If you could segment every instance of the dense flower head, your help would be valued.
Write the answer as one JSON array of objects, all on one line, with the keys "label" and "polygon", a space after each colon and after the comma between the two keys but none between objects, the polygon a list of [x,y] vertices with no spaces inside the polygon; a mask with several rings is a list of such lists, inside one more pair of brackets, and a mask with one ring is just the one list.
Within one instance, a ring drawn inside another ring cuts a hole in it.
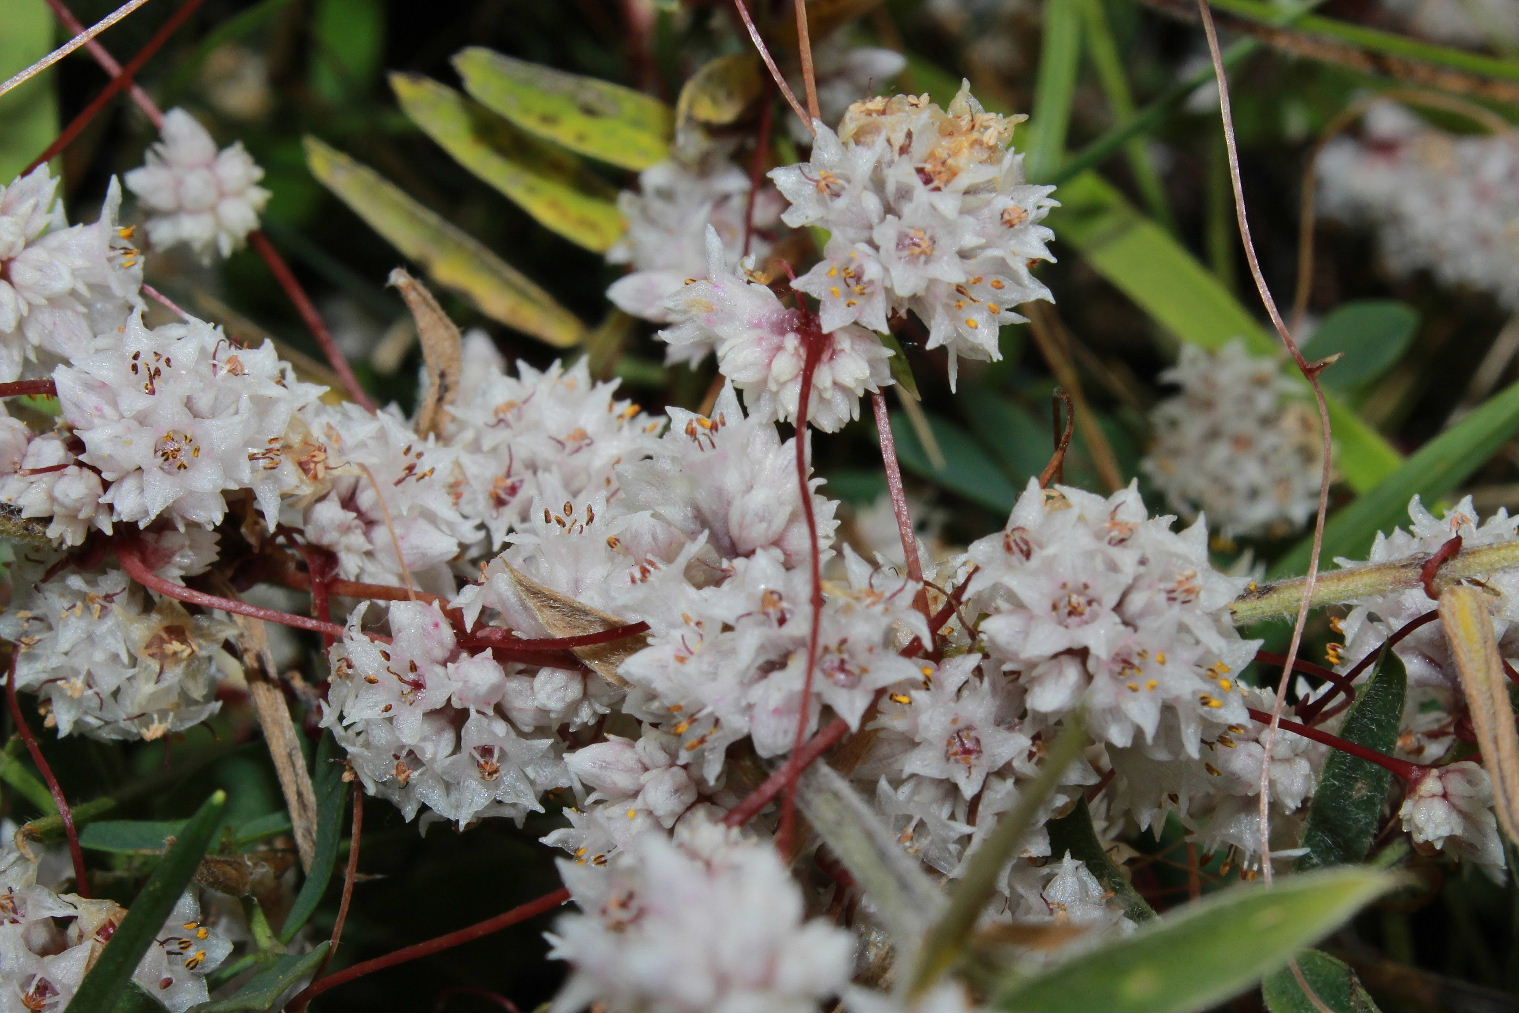
[{"label": "dense flower head", "polygon": [[[16,687],[41,696],[47,724],[61,735],[78,734],[101,739],[155,739],[198,723],[220,708],[213,694],[221,676],[218,659],[221,645],[235,630],[225,618],[190,614],[176,601],[160,598],[135,586],[120,569],[91,574],[70,571],[47,577],[45,565],[19,565],[12,575],[16,598],[0,617],[0,635],[16,642]],[[174,555],[172,546],[167,553],[150,548],[145,554],[156,563]]]},{"label": "dense flower head", "polygon": [[487,815],[522,819],[529,811],[542,811],[538,798],[547,790],[569,785],[558,740],[520,736],[504,714],[505,672],[487,651],[474,655],[460,648],[444,613],[434,604],[397,601],[388,609],[389,644],[372,638],[362,629],[363,608],[352,613],[344,639],[332,648],[333,674],[322,720],[345,748],[357,776],[369,793],[392,800],[409,820],[425,805],[430,815],[462,826]]},{"label": "dense flower head", "polygon": [[506,372],[503,359],[481,332],[470,332],[464,339],[462,383],[439,435],[459,453],[460,463],[454,483],[463,493],[458,497],[460,513],[485,525],[489,538],[488,551],[498,551],[508,533],[527,519],[537,499],[583,498],[598,494],[614,495],[617,488],[616,469],[645,459],[653,452],[663,422],[644,413],[634,402],[615,398],[616,382],[594,382],[585,358],[568,367],[556,363],[542,371],[520,362],[514,375]]},{"label": "dense flower head", "polygon": [[770,176],[792,205],[782,217],[788,225],[825,227],[831,235],[823,260],[795,283],[797,288],[818,297],[826,327],[848,320],[882,330],[882,312],[913,312],[929,329],[928,348],[946,347],[953,383],[959,357],[990,361],[1000,357],[997,340],[999,325],[1022,320],[1013,307],[1051,295],[1029,272],[1034,262],[1052,259],[1046,246],[1053,233],[1038,223],[1052,206],[1051,187],[1025,184],[1021,156],[1008,147],[1016,120],[985,112],[964,87],[945,110],[921,96],[900,95],[856,102],[845,114],[836,132],[819,122],[809,162],[774,170]]},{"label": "dense flower head", "polygon": [[1399,814],[1404,829],[1410,833],[1416,845],[1426,849],[1441,850],[1475,863],[1494,880],[1501,883],[1505,880],[1506,862],[1504,845],[1493,809],[1494,798],[1490,776],[1480,764],[1468,760],[1426,770],[1409,788]]},{"label": "dense flower head", "polygon": [[220,150],[204,127],[184,109],[174,108],[165,113],[160,141],[147,152],[147,164],[126,174],[125,183],[147,210],[147,234],[156,247],[165,248],[178,244],[186,244],[203,260],[229,256],[256,227],[271,192],[257,185],[264,173],[239,142]]},{"label": "dense flower head", "polygon": [[986,653],[1026,689],[1028,711],[1053,721],[1081,706],[1093,737],[1117,747],[1136,745],[1158,758],[1196,757],[1205,733],[1248,722],[1237,673],[1252,659],[1257,642],[1243,640],[1228,621],[1225,609],[1244,583],[1221,575],[1210,563],[1202,523],[1174,533],[1167,517],[1151,518],[1133,485],[1106,498],[1066,486],[1042,489],[1032,480],[1017,502],[1004,530],[971,544],[965,561],[977,567],[966,603],[984,617],[978,629]]},{"label": "dense flower head", "polygon": [[[1374,563],[1433,555],[1454,536],[1461,536],[1463,550],[1519,538],[1519,517],[1511,517],[1503,508],[1482,522],[1468,496],[1439,518],[1428,511],[1416,495],[1409,505],[1410,526],[1377,535],[1366,561]],[[1343,671],[1370,653],[1405,625],[1436,607],[1421,586],[1361,599],[1342,620],[1344,643],[1335,650]],[[1392,649],[1405,666],[1410,687],[1455,685],[1457,681],[1444,630],[1439,623],[1429,623],[1401,639]],[[1503,571],[1482,578],[1485,586],[1491,593],[1490,610],[1501,654],[1507,658],[1519,658],[1519,573]],[[1340,559],[1341,565],[1353,565],[1359,561]]]},{"label": "dense flower head", "polygon": [[1311,411],[1272,359],[1251,355],[1237,339],[1215,352],[1185,344],[1176,366],[1162,373],[1160,378],[1182,387],[1180,393],[1158,404],[1150,416],[1156,441],[1142,463],[1145,473],[1175,509],[1190,519],[1205,513],[1211,527],[1226,536],[1281,535],[1302,526],[1316,509],[1320,474],[1321,445]]},{"label": "dense flower head", "polygon": [[113,179],[97,223],[69,226],[56,196],[58,182],[44,165],[0,188],[0,382],[19,378],[27,362],[40,361],[46,370],[83,352],[98,334],[120,327],[133,307],[140,307],[141,259],[127,244],[131,229],[118,229],[119,188]]},{"label": "dense flower head", "polygon": [[770,288],[729,267],[715,230],[708,228],[708,273],[689,281],[665,301],[672,326],[658,334],[668,344],[671,361],[696,361],[715,350],[719,371],[741,391],[751,412],[765,419],[794,422],[798,418],[805,364],[810,351],[815,360],[806,421],[817,429],[831,433],[858,416],[860,397],[892,382],[887,360],[891,353],[872,332],[841,321],[834,329],[817,326],[816,318],[803,309],[786,307]]},{"label": "dense flower head", "polygon": [[226,492],[251,488],[270,503],[280,493],[256,458],[270,443],[279,441],[296,412],[313,402],[322,388],[295,380],[292,369],[277,356],[271,343],[245,348],[232,343],[219,328],[200,320],[149,328],[135,312],[122,330],[102,335],[87,352],[54,372],[63,417],[85,448],[78,460],[94,469],[107,485],[100,503],[110,504],[112,519],[144,525],[163,515],[176,525],[214,525],[226,514]]},{"label": "dense flower head", "polygon": [[1455,136],[1428,126],[1403,107],[1383,102],[1366,113],[1364,139],[1338,138],[1326,146],[1318,164],[1320,209],[1328,216],[1374,229],[1383,261],[1398,275],[1426,269],[1445,284],[1468,286],[1491,294],[1510,311],[1519,307],[1519,274],[1511,267],[1519,256],[1519,139],[1511,130],[1491,137]]},{"label": "dense flower head", "polygon": [[571,962],[572,976],[550,1008],[569,1013],[597,1004],[605,1008],[724,1013],[812,1010],[848,986],[854,942],[848,933],[820,919],[807,920],[802,895],[770,842],[748,841],[716,823],[697,821],[670,839],[661,834],[642,834],[604,867],[560,861],[561,874],[582,912],[562,917],[549,937],[553,956]]}]

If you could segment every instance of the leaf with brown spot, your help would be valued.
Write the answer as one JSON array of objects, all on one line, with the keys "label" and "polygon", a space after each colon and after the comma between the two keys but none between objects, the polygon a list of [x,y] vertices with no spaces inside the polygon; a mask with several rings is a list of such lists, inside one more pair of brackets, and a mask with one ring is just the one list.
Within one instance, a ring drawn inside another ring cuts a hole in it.
[{"label": "leaf with brown spot", "polygon": [[429,382],[417,414],[415,426],[420,436],[429,436],[445,425],[450,417],[448,409],[458,391],[462,369],[462,338],[460,330],[447,315],[429,290],[402,268],[395,268],[386,283],[398,289],[415,321],[423,352]]}]

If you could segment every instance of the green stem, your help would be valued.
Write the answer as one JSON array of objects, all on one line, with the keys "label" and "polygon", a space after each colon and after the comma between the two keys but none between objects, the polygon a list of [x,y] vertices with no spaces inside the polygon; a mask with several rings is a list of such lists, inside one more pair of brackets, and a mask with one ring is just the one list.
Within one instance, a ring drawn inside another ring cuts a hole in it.
[{"label": "green stem", "polygon": [[[1311,600],[1314,607],[1421,587],[1423,580],[1422,570],[1431,555],[1425,554],[1397,560],[1325,572],[1318,575]],[[1237,627],[1269,619],[1294,615],[1303,599],[1304,578],[1295,578],[1269,584],[1252,586],[1230,606],[1231,618]],[[1476,578],[1519,567],[1519,540],[1464,549],[1444,563],[1437,572],[1441,581]]]}]

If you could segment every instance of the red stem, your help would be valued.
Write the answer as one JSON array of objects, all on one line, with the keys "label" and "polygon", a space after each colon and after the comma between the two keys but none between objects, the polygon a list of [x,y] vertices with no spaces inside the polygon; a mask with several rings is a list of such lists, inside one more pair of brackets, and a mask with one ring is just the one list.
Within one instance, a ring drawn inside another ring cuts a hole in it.
[{"label": "red stem", "polygon": [[352,400],[368,411],[375,412],[378,408],[361,386],[323,319],[286,262],[263,232],[259,230],[249,234],[249,245],[261,256],[311,332]]},{"label": "red stem", "polygon": [[793,751],[784,764],[770,775],[765,781],[725,815],[722,822],[728,826],[742,826],[751,820],[782,791],[794,786],[796,780],[811,763],[849,734],[849,725],[842,717],[836,719],[799,749]]},{"label": "red stem", "polygon": [[[797,479],[804,516],[809,535],[809,558],[811,582],[811,620],[808,638],[808,654],[796,732],[792,751],[795,755],[804,745],[810,718],[812,689],[820,646],[821,621],[824,604],[821,571],[821,552],[808,475],[808,445],[810,437],[808,411],[813,382],[825,341],[816,314],[803,306],[801,331],[805,344],[804,364],[801,375],[795,434]],[[795,802],[796,786],[794,778],[786,787],[776,844],[783,854],[789,854],[795,823]]]},{"label": "red stem", "polygon": [[541,651],[548,652],[609,643],[646,633],[651,628],[647,622],[640,621],[592,633],[554,638],[519,638],[509,630],[498,627],[484,627],[459,638],[460,645],[475,647],[501,647],[526,651]]},{"label": "red stem", "polygon": [[1431,610],[1410,621],[1394,633],[1384,642],[1361,659],[1345,673],[1346,687],[1336,683],[1336,689],[1318,701],[1303,708],[1298,715],[1306,721],[1312,722],[1332,716],[1338,709],[1326,714],[1324,710],[1337,694],[1343,693],[1346,698],[1343,705],[1348,706],[1353,698],[1349,688],[1361,674],[1373,664],[1383,651],[1391,648],[1418,629],[1438,618],[1438,610]]},{"label": "red stem", "polygon": [[129,575],[140,584],[157,592],[187,603],[245,615],[262,620],[342,638],[346,632],[344,627],[333,623],[293,614],[195,590],[158,575],[148,568],[135,544],[124,542],[117,545],[117,558]]},{"label": "red stem", "polygon": [[34,395],[57,397],[56,386],[53,380],[49,378],[41,378],[0,383],[0,397],[6,397]]},{"label": "red stem", "polygon": [[26,721],[19,702],[16,671],[19,646],[14,649],[10,658],[6,690],[9,707],[21,738],[47,785],[64,827],[76,879],[76,892],[87,899],[92,896],[77,828],[73,817],[72,810],[59,783]]},{"label": "red stem", "polygon": [[[906,560],[907,574],[915,582],[922,586],[924,579],[917,544],[908,506],[898,457],[884,394],[877,391],[871,393],[872,410],[878,433],[889,494],[899,529],[899,533]],[[916,604],[927,615],[927,596],[920,587]]]},{"label": "red stem", "polygon": [[562,888],[476,924],[350,967],[314,982],[292,999],[286,1007],[293,1011],[304,1011],[312,999],[329,990],[374,972],[403,964],[489,935],[562,905],[571,899],[569,889]]},{"label": "red stem", "polygon": [[112,98],[135,81],[136,76],[166,42],[202,4],[205,0],[184,0],[183,4],[171,15],[142,49],[120,71],[106,86],[65,128],[49,147],[29,165],[22,175],[26,175],[38,166],[50,160],[72,143]]},{"label": "red stem", "polygon": [[[1317,728],[1283,718],[1278,720],[1278,727],[1290,731],[1326,745],[1352,756],[1380,766],[1397,776],[1407,784],[1411,784],[1431,768],[1399,759],[1368,748]],[[1272,713],[1255,708],[1247,708],[1251,717],[1258,722],[1269,726],[1272,721]]]},{"label": "red stem", "polygon": [[[83,45],[86,49],[107,74],[114,78],[122,73],[121,65],[97,39],[92,38]],[[155,127],[161,130],[163,123],[163,113],[149,95],[139,86],[134,83],[130,88],[131,96]],[[76,36],[86,32],[86,28],[61,0],[46,0],[65,28]]]}]

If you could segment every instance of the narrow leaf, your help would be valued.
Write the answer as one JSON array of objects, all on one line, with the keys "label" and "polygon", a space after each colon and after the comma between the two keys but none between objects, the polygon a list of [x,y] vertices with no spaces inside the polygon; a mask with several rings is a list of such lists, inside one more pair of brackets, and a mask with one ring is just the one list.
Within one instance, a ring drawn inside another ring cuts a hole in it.
[{"label": "narrow leaf", "polygon": [[[1063,205],[1051,214],[1049,223],[1061,239],[1077,249],[1086,263],[1122,291],[1157,322],[1184,341],[1216,350],[1239,336],[1255,354],[1274,355],[1279,343],[1258,324],[1254,316],[1170,235],[1127,202],[1117,190],[1090,172],[1066,183],[1055,194]],[[1401,462],[1400,454],[1333,395],[1329,399],[1339,469],[1345,481],[1358,492],[1366,492],[1390,475]]]},{"label": "narrow leaf", "polygon": [[318,817],[313,862],[281,928],[280,941],[288,943],[316,910],[330,881],[342,836],[348,789],[343,777],[345,767],[340,749],[330,732],[323,735],[317,746],[312,774]]},{"label": "narrow leaf", "polygon": [[1267,976],[1262,983],[1262,996],[1268,1013],[1321,1013],[1325,1006],[1337,1013],[1377,1013],[1378,1007],[1363,987],[1353,969],[1343,962],[1318,950],[1307,950],[1296,956],[1298,967],[1318,1002],[1304,992],[1290,966],[1281,969]]},{"label": "narrow leaf", "polygon": [[[56,805],[47,786],[38,778],[18,756],[14,755],[8,749],[0,755],[0,780],[12,788],[41,813],[56,813]],[[11,740],[18,747],[21,742],[19,737]]]},{"label": "narrow leaf", "polygon": [[943,467],[936,467],[923,443],[902,413],[893,413],[892,426],[902,467],[1003,516],[1011,510],[1017,491],[998,465],[965,430],[954,423],[939,416],[928,416],[929,429],[943,454]]},{"label": "narrow leaf", "polygon": [[489,251],[485,246],[415,201],[375,172],[315,138],[305,138],[308,165],[315,176],[357,214],[408,257],[420,263],[438,283],[462,293],[485,315],[561,349],[577,345],[585,335],[585,326],[540,287]]},{"label": "narrow leaf", "polygon": [[111,820],[88,824],[80,833],[80,845],[87,849],[119,854],[158,854],[164,852],[167,839],[179,835],[186,822],[182,820]]},{"label": "narrow leaf", "polygon": [[[1366,858],[1379,826],[1393,775],[1375,763],[1333,750],[1324,764],[1310,809],[1302,844],[1308,850],[1298,863],[1300,869],[1356,863]],[[1383,652],[1376,672],[1347,715],[1339,735],[1349,741],[1385,754],[1393,752],[1401,727],[1406,685],[1404,665],[1391,650]]]},{"label": "narrow leaf", "polygon": [[485,48],[470,47],[455,55],[454,63],[470,94],[488,108],[523,128],[572,150],[627,169],[643,170],[667,158],[674,125],[673,112],[659,100],[622,86],[519,60]]},{"label": "narrow leaf", "polygon": [[[1388,530],[1407,519],[1408,503],[1417,494],[1430,501],[1456,489],[1519,430],[1519,382],[1504,389],[1441,435],[1430,441],[1396,470],[1331,517],[1325,529],[1323,559],[1364,558],[1377,532]],[[1312,542],[1306,537],[1272,566],[1272,575],[1299,574],[1305,572]],[[1347,473],[1351,462],[1349,449],[1341,439],[1342,455],[1336,456]]]},{"label": "narrow leaf", "polygon": [[739,121],[764,95],[767,78],[756,53],[751,48],[740,52],[724,55],[706,63],[682,87],[676,106],[676,120],[679,130],[694,124],[704,126],[727,126]]},{"label": "narrow leaf", "polygon": [[1484,767],[1492,782],[1495,814],[1509,841],[1519,845],[1519,733],[1516,729],[1508,682],[1493,627],[1492,612],[1496,594],[1488,589],[1466,584],[1446,588],[1439,596],[1439,613],[1464,695]]},{"label": "narrow leaf", "polygon": [[1037,81],[1034,90],[1035,102],[1026,139],[1028,176],[1031,180],[1040,181],[1047,179],[1064,158],[1070,112],[1075,104],[1074,97],[1080,60],[1083,11],[1080,2],[1051,3],[1045,7]]},{"label": "narrow leaf", "polygon": [[464,167],[514,202],[543,226],[589,250],[602,254],[620,239],[625,224],[615,202],[615,190],[570,153],[536,138],[452,89],[420,75],[395,73],[389,79],[405,114]]},{"label": "narrow leaf", "polygon": [[1419,319],[1418,313],[1406,304],[1391,300],[1362,300],[1342,304],[1325,317],[1303,348],[1304,356],[1311,361],[1321,360],[1338,353],[1342,356],[1322,373],[1324,384],[1331,389],[1349,391],[1369,384],[1395,364],[1412,341],[1418,329]]},{"label": "narrow leaf", "polygon": [[992,1005],[998,1010],[1057,1011],[1123,1010],[1138,1013],[1203,1010],[1241,991],[1287,963],[1299,951],[1335,929],[1369,901],[1398,885],[1398,877],[1365,867],[1347,867],[1300,874],[1268,887],[1260,882],[1234,886],[1147,923],[1128,936],[1081,955],[1035,976],[1009,982],[997,994]]},{"label": "narrow leaf", "polygon": [[[59,77],[55,71],[36,75],[0,99],[0,186],[4,186],[52,142],[59,132],[58,87]],[[4,29],[0,31],[0,81],[8,78],[49,53],[54,46],[55,18],[44,0],[9,0],[5,5]]]},{"label": "narrow leaf", "polygon": [[805,816],[861,887],[903,953],[920,942],[945,905],[943,895],[925,873],[921,863],[907,854],[890,829],[883,823],[877,810],[860,797],[846,779],[825,762],[813,765],[799,783],[798,800]]},{"label": "narrow leaf", "polygon": [[281,1008],[281,1000],[298,987],[315,971],[325,958],[330,941],[324,940],[308,953],[298,955],[286,954],[278,957],[251,977],[243,986],[230,996],[196,1007],[197,1013],[253,1013]]},{"label": "narrow leaf", "polygon": [[189,884],[201,859],[208,850],[226,805],[227,793],[217,790],[200,808],[184,827],[135,898],[113,936],[79,986],[67,1008],[68,1013],[85,1013],[113,1008],[130,989],[130,979],[142,957],[162,929],[165,921]]}]

